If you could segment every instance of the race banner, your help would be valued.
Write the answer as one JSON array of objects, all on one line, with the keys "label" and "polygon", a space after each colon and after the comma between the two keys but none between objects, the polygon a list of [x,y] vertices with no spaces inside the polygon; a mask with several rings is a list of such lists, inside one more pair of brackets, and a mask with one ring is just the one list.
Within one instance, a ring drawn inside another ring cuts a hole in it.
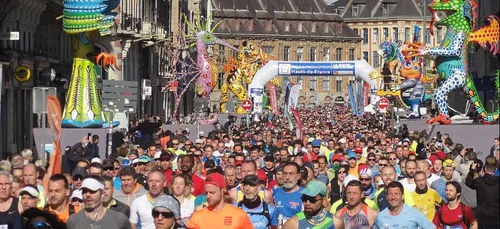
[{"label": "race banner", "polygon": [[271,108],[273,113],[279,115],[279,111],[277,108],[277,103],[278,103],[277,99],[276,86],[271,82],[269,82],[268,85],[269,94],[270,104]]},{"label": "race banner", "polygon": [[295,84],[297,85],[293,85],[290,92],[289,100],[288,105],[289,103],[289,112],[291,112],[290,108],[291,109],[292,108],[296,109],[300,92],[302,86],[300,85],[302,84]]},{"label": "race banner", "polygon": [[[48,178],[55,174],[60,174],[62,169],[62,165],[61,158],[62,160],[60,138],[61,132],[62,112],[60,103],[56,96],[48,96],[47,107],[47,118],[49,126],[54,138],[52,146],[52,152],[50,152],[49,167],[47,171],[49,173],[44,176]],[[43,184],[48,188],[48,179],[44,179]]]},{"label": "race banner", "polygon": [[302,135],[303,131],[302,132],[303,125],[301,119],[300,114],[297,109],[293,108],[291,108],[291,112],[293,116],[297,129],[296,130],[297,137],[300,139],[302,139]]}]

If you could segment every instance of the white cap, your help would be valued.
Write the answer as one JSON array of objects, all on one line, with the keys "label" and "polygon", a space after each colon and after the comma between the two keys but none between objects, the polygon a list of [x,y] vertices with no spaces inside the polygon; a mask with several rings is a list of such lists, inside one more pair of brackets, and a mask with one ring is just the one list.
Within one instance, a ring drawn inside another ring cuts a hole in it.
[{"label": "white cap", "polygon": [[82,191],[78,189],[77,189],[73,191],[69,199],[77,198],[81,200],[83,200],[83,198]]},{"label": "white cap", "polygon": [[96,162],[100,164],[102,164],[102,162],[100,158],[96,157],[92,159],[91,162],[92,163]]},{"label": "white cap", "polygon": [[26,193],[33,197],[37,197],[38,199],[39,195],[39,191],[33,187],[29,186],[25,186],[27,187],[22,188],[19,193],[20,197],[23,193]]},{"label": "white cap", "polygon": [[189,128],[185,128],[184,130],[188,132],[186,133],[190,133],[190,132]]},{"label": "white cap", "polygon": [[139,159],[137,158],[132,161],[132,165],[139,162]]},{"label": "white cap", "polygon": [[370,177],[368,178],[373,178],[373,174],[371,169],[369,168],[364,168],[360,170],[359,173],[360,176],[364,175]]},{"label": "white cap", "polygon": [[203,144],[203,140],[201,139],[196,139],[195,144]]},{"label": "white cap", "polygon": [[155,160],[160,158],[162,152],[160,151],[159,151],[154,154],[154,158]]},{"label": "white cap", "polygon": [[346,139],[342,138],[343,139],[338,140],[341,144],[345,144],[346,143]]},{"label": "white cap", "polygon": [[100,190],[104,190],[104,184],[100,183],[100,182],[93,178],[87,178],[83,180],[82,185],[80,189],[80,190],[84,188],[91,189],[89,190],[95,191]]},{"label": "white cap", "polygon": [[199,131],[198,135],[200,136],[204,136],[204,132],[203,131]]},{"label": "white cap", "polygon": [[351,174],[347,175],[344,179],[343,184],[344,187],[346,187],[350,181],[355,180],[360,180],[357,177]]}]

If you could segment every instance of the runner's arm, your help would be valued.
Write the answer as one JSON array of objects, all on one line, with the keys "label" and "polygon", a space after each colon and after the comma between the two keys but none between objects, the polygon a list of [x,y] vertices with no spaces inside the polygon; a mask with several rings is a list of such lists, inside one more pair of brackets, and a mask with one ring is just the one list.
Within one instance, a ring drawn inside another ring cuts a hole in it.
[{"label": "runner's arm", "polygon": [[338,217],[333,216],[335,217],[333,217],[334,224],[334,228],[344,228],[344,223],[342,219]]},{"label": "runner's arm", "polygon": [[265,190],[264,193],[264,195],[266,203],[268,203],[270,205],[274,206],[274,200],[272,192],[268,190]]},{"label": "runner's arm", "polygon": [[[298,229],[298,220],[297,216],[292,216],[294,217],[289,218],[283,226],[282,228],[285,229]],[[337,228],[344,228],[342,227],[334,227]]]}]

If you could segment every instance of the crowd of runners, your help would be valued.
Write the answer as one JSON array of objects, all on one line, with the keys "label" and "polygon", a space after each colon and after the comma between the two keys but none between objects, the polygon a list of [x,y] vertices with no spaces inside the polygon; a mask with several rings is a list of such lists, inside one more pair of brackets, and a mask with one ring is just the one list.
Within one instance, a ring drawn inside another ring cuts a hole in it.
[{"label": "crowd of runners", "polygon": [[[0,229],[63,229],[155,229],[188,228],[192,229],[255,228],[315,229],[340,228],[424,229],[433,228],[500,228],[499,145],[498,136],[492,136],[492,149],[484,160],[478,160],[478,152],[466,145],[453,141],[453,133],[439,133],[432,139],[425,130],[392,129],[388,123],[372,115],[352,116],[342,107],[301,108],[301,138],[290,126],[289,119],[281,115],[271,115],[251,124],[233,124],[222,130],[196,134],[197,138],[190,138],[190,129],[164,130],[161,122],[145,117],[144,121],[132,126],[128,131],[136,137],[128,138],[104,158],[99,157],[105,150],[98,147],[99,136],[86,136],[73,146],[67,147],[63,159],[62,174],[54,174],[47,178],[45,168],[29,149],[14,154],[0,164]],[[47,186],[43,185],[43,179],[48,179]]]}]

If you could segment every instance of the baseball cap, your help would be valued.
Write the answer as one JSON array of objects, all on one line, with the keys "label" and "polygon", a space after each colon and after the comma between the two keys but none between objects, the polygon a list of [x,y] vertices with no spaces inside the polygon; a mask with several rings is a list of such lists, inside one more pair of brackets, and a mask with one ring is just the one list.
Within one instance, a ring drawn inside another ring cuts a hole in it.
[{"label": "baseball cap", "polygon": [[337,161],[341,162],[339,161],[343,161],[345,160],[343,156],[344,155],[336,154],[332,157],[332,163],[333,161]]},{"label": "baseball cap", "polygon": [[102,164],[103,166],[103,168],[107,168],[114,167],[114,161],[111,159],[105,159]]},{"label": "baseball cap", "polygon": [[121,166],[130,166],[131,165],[131,161],[128,159],[123,159],[121,162]]},{"label": "baseball cap", "polygon": [[343,138],[338,141],[342,144],[345,144],[346,143],[346,139]]},{"label": "baseball cap", "polygon": [[154,160],[160,159],[162,152],[160,151],[156,151],[158,152],[155,152],[154,156]]},{"label": "baseball cap", "polygon": [[300,193],[311,197],[314,197],[318,195],[326,196],[327,191],[327,187],[325,183],[317,180],[310,180],[305,187]]},{"label": "baseball cap", "polygon": [[86,177],[88,174],[85,168],[81,167],[77,167],[73,170],[72,175],[72,177],[74,177],[78,175],[83,176],[81,177]]},{"label": "baseball cap", "polygon": [[259,181],[266,182],[267,182],[268,178],[264,171],[263,170],[259,170],[258,169],[257,174]]},{"label": "baseball cap", "polygon": [[269,154],[264,157],[264,161],[269,162],[275,161],[274,160],[274,159],[273,155]]},{"label": "baseball cap", "polygon": [[354,152],[357,153],[362,153],[363,151],[364,150],[360,147],[356,147],[358,148],[355,148]]},{"label": "baseball cap", "polygon": [[200,136],[204,136],[204,132],[203,131],[199,131],[198,135]]},{"label": "baseball cap", "polygon": [[234,166],[241,166],[243,163],[243,161],[241,160],[237,160],[234,162]]},{"label": "baseball cap", "polygon": [[104,190],[104,184],[103,184],[97,180],[93,178],[90,177],[83,180],[82,185],[80,190],[84,188],[86,188],[93,191],[102,190]]},{"label": "baseball cap", "polygon": [[166,152],[162,152],[160,155],[159,159],[162,160],[170,160],[172,159],[172,155],[170,153]]},{"label": "baseball cap", "polygon": [[151,158],[150,157],[145,155],[141,155],[138,159],[138,161],[142,163],[146,163],[151,162]]},{"label": "baseball cap", "polygon": [[455,164],[453,160],[451,159],[446,159],[443,163],[443,167],[450,167],[455,168]]},{"label": "baseball cap", "polygon": [[280,166],[276,167],[276,172],[282,172],[284,167],[284,165],[278,165]]},{"label": "baseball cap", "polygon": [[360,180],[357,177],[351,174],[347,175],[344,179],[343,184],[344,187],[346,187],[350,181],[355,180]]},{"label": "baseball cap", "polygon": [[205,169],[209,168],[213,168],[216,167],[215,161],[211,159],[209,159],[204,163],[204,167]]},{"label": "baseball cap", "polygon": [[361,166],[358,172],[360,177],[363,176],[368,176],[369,178],[373,178],[373,174],[371,169],[366,166],[363,166],[362,168]]},{"label": "baseball cap", "polygon": [[178,201],[173,197],[170,195],[161,195],[155,199],[155,202],[153,206],[153,210],[156,209],[163,209],[168,210],[173,213],[175,218],[177,219],[180,218],[180,205]]},{"label": "baseball cap", "polygon": [[260,181],[261,182],[258,176],[256,175],[251,174],[251,175],[244,176],[246,177],[242,180],[241,184],[245,185],[249,185],[254,186],[260,185]]},{"label": "baseball cap", "polygon": [[348,158],[349,159],[353,158],[357,160],[357,156],[356,153],[355,153],[351,151],[350,153],[349,151]]},{"label": "baseball cap", "polygon": [[213,185],[222,189],[225,189],[227,185],[226,186],[226,182],[224,176],[219,173],[212,173],[206,177],[205,181],[205,185],[208,184],[209,184]]},{"label": "baseball cap", "polygon": [[195,144],[203,144],[203,140],[201,139],[196,139]]},{"label": "baseball cap", "polygon": [[38,190],[37,187],[36,187],[32,185],[27,185],[20,190],[19,195],[22,196],[23,194],[27,194],[31,196],[31,197],[38,198],[40,195]]},{"label": "baseball cap", "polygon": [[139,163],[139,159],[137,158],[132,161],[132,165],[138,163]]},{"label": "baseball cap", "polygon": [[311,142],[313,143],[311,143],[313,147],[320,147],[321,145],[321,141],[317,139],[316,139]]},{"label": "baseball cap", "polygon": [[76,198],[82,200],[83,200],[83,198],[82,191],[78,189],[77,189],[73,190],[73,191],[69,199],[72,200],[70,199]]},{"label": "baseball cap", "polygon": [[312,143],[315,139],[311,137],[311,138],[308,139],[308,143]]},{"label": "baseball cap", "polygon": [[92,159],[91,162],[92,163],[96,162],[100,164],[102,164],[102,160],[100,158],[96,157]]},{"label": "baseball cap", "polygon": [[190,133],[190,129],[188,128],[183,129],[188,133]]}]

